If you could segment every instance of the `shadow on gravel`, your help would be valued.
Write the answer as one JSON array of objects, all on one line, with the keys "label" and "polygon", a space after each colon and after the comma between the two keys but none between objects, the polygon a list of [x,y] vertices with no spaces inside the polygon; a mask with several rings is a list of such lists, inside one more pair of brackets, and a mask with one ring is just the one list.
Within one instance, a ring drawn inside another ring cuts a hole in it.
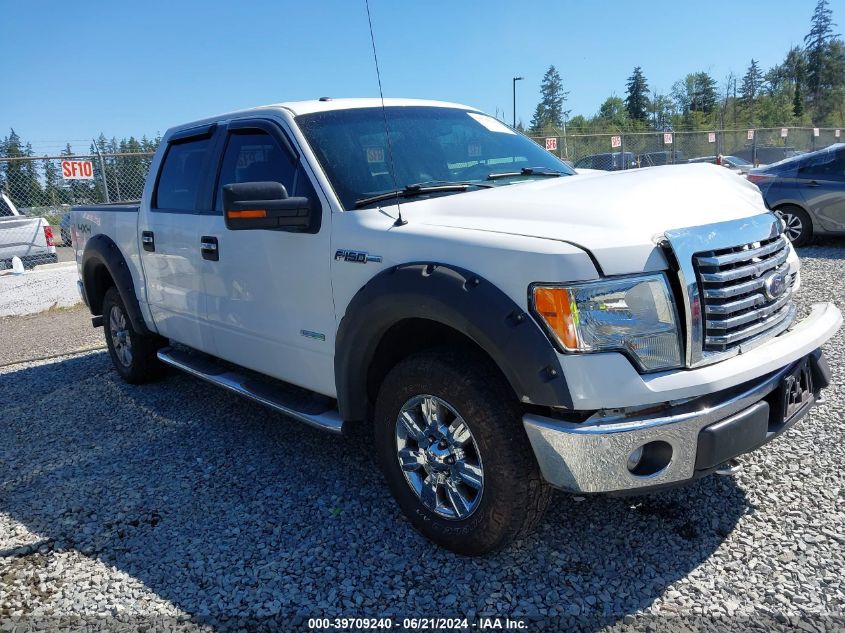
[{"label": "shadow on gravel", "polygon": [[[559,494],[539,532],[496,555],[481,559],[464,559],[434,546],[418,535],[399,513],[364,442],[327,436],[183,375],[172,375],[156,385],[133,387],[118,381],[104,352],[0,375],[0,509],[38,534],[55,551],[73,549],[126,572],[201,622],[224,627],[234,619],[300,615],[326,616],[573,615],[602,627],[652,603],[667,586],[706,561],[749,508],[743,492],[730,478],[710,477],[684,488],[640,498],[575,498]],[[1,555],[27,557],[33,550],[10,545]]]}]

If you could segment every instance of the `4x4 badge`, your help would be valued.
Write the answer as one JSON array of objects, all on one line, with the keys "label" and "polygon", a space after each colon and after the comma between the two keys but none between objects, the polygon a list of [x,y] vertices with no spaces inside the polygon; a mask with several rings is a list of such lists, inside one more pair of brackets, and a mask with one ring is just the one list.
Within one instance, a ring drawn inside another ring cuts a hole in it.
[{"label": "4x4 badge", "polygon": [[382,262],[382,256],[368,254],[368,252],[342,249],[338,249],[334,256],[335,261],[341,261],[365,264],[369,262],[379,263]]}]

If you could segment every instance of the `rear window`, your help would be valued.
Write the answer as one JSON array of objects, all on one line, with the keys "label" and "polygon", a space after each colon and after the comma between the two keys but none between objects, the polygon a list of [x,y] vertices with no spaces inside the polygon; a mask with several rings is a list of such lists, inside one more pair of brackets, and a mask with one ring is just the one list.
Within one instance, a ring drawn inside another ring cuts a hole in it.
[{"label": "rear window", "polygon": [[160,174],[156,195],[156,208],[171,210],[194,210],[196,206],[197,194],[203,172],[203,168],[210,143],[210,138],[204,138],[171,144],[168,148]]}]

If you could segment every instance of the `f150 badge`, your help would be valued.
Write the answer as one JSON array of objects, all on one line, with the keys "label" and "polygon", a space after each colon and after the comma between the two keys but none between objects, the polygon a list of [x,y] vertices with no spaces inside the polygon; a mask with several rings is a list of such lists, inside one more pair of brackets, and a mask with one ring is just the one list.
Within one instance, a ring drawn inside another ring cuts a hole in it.
[{"label": "f150 badge", "polygon": [[334,256],[335,261],[341,261],[364,264],[370,262],[378,263],[382,262],[382,256],[375,255],[371,255],[366,252],[353,250],[342,249],[338,249]]}]

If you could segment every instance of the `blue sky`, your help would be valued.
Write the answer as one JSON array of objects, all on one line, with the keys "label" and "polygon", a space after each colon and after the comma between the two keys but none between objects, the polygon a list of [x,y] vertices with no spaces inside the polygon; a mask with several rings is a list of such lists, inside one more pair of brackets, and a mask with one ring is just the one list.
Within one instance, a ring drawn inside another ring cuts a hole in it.
[{"label": "blue sky", "polygon": [[[364,0],[256,1],[177,0],[85,1],[78,2],[2,0],[0,136],[12,127],[40,153],[57,151],[69,139],[78,151],[87,149],[88,139],[102,131],[109,137],[154,135],[172,125],[243,107],[323,96],[374,96],[378,94]],[[791,45],[802,43],[816,0],[757,0],[696,2],[652,0],[558,1],[507,2],[370,0],[385,95],[459,101],[511,119],[511,76],[526,77],[518,86],[517,115],[528,123],[539,96],[539,83],[548,64],[556,64],[570,93],[568,107],[576,114],[593,114],[607,95],[624,96],[625,82],[635,64],[642,66],[651,86],[664,93],[685,73],[704,69],[718,79],[720,90],[729,71],[742,75],[753,55],[765,69],[780,61]],[[834,18],[845,31],[845,5],[833,2]]]}]

